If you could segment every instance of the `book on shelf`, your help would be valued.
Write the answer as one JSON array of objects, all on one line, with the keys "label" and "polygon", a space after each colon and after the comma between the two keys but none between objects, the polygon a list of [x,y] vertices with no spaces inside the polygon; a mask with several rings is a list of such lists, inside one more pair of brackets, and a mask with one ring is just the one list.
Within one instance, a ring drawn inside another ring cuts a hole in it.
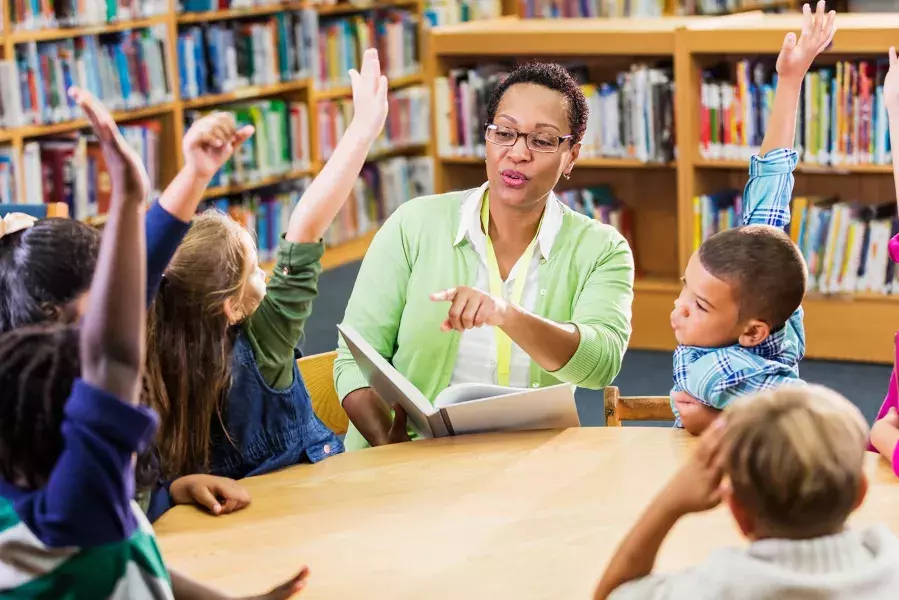
[{"label": "book on shelf", "polygon": [[[376,154],[411,146],[426,144],[430,137],[430,94],[428,86],[415,86],[389,92],[388,97],[389,109],[384,129],[372,146],[371,153]],[[348,98],[317,103],[317,108],[320,146],[319,153],[323,160],[330,158],[338,142],[343,136],[353,117],[353,101]]]},{"label": "book on shelf", "polygon": [[0,204],[14,204],[19,202],[19,197],[18,192],[22,187],[20,162],[14,148],[10,146],[0,146]]},{"label": "book on shelf", "polygon": [[[5,162],[21,173],[5,178],[0,174],[0,197],[13,203],[34,204],[61,203],[67,205],[70,217],[83,220],[103,215],[108,211],[111,194],[111,181],[100,146],[92,134],[75,133],[26,142],[18,158],[0,152],[0,173]],[[148,120],[119,127],[124,139],[139,155],[148,172],[152,191],[159,189],[159,179],[161,122],[154,120]],[[16,186],[17,190],[1,191],[7,186]]]},{"label": "book on shelf", "polygon": [[76,85],[93,93],[104,105],[113,110],[130,110],[164,103],[172,99],[165,59],[166,38],[164,26],[145,29],[43,42],[29,42],[16,46],[14,60],[0,62],[0,125],[7,127],[60,123],[80,117],[80,110],[67,93],[69,87]]},{"label": "book on shelf", "polygon": [[[795,144],[801,162],[822,166],[890,165],[891,153],[886,109],[883,99],[883,83],[889,66],[884,60],[868,61],[841,61],[832,66],[817,68],[806,74],[801,93]],[[727,74],[727,68],[707,70],[704,74],[701,88],[700,153],[703,158],[711,160],[746,160],[759,150],[772,108],[776,78],[772,63],[742,60]]]},{"label": "book on shelf", "polygon": [[314,73],[317,85],[322,88],[350,85],[348,70],[359,68],[363,52],[370,47],[378,50],[382,73],[391,78],[413,75],[420,73],[420,62],[418,42],[418,16],[411,11],[398,9],[379,9],[372,11],[367,11],[347,17],[320,17],[318,41],[318,63]]},{"label": "book on shelf", "polygon": [[428,27],[435,27],[472,21],[498,18],[502,16],[502,3],[498,0],[428,0],[424,6],[422,14],[424,24]]},{"label": "book on shelf", "polygon": [[496,385],[469,383],[449,386],[438,394],[432,403],[407,379],[401,374],[356,331],[347,325],[339,325],[338,330],[358,365],[368,384],[388,403],[402,406],[409,418],[409,425],[420,437],[435,438],[484,432],[579,427],[580,423],[574,398],[575,386],[566,383],[536,389],[516,388]]},{"label": "book on shelf", "polygon": [[9,4],[8,8],[10,21],[13,30],[36,30],[90,26],[132,20],[165,14],[168,10],[168,0],[43,0],[39,2],[34,0],[8,0]]},{"label": "book on shelf", "polygon": [[256,241],[259,260],[265,262],[275,260],[281,234],[287,231],[291,214],[311,182],[307,176],[273,185],[266,188],[232,197],[223,197],[207,201],[200,207],[200,211],[211,209],[219,210],[243,225],[247,230],[253,233]]},{"label": "book on shelf", "polygon": [[279,13],[267,18],[217,22],[181,28],[178,39],[178,64],[182,98],[194,98],[205,95],[227,93],[251,86],[265,86],[309,77],[316,62],[317,42],[316,13],[310,10]]},{"label": "book on shelf", "polygon": [[634,243],[634,224],[633,211],[615,196],[611,187],[607,185],[598,185],[593,187],[570,189],[555,192],[558,199],[575,212],[588,216],[614,228],[625,238],[636,260],[636,247]]},{"label": "book on shelf", "polygon": [[[229,112],[233,115],[238,128],[251,124],[255,129],[254,135],[242,145],[235,154],[216,175],[210,183],[211,187],[230,185],[249,184],[267,178],[311,168],[308,107],[306,103],[271,99],[263,99],[258,101],[229,105],[216,110]],[[195,121],[212,111],[187,111],[185,115],[186,129]]]},{"label": "book on shelf", "polygon": [[[808,270],[808,290],[825,294],[864,293],[887,294],[899,294],[899,270],[889,258],[888,241],[899,232],[899,220],[894,202],[880,206],[853,202],[843,202],[831,197],[796,196],[792,199],[789,233],[804,257]],[[742,223],[742,199],[739,191],[723,191],[718,193],[694,198],[693,243],[695,249],[703,241],[715,233]]]},{"label": "book on shelf", "polygon": [[789,6],[790,3],[782,0],[683,0],[680,7],[682,14],[691,15],[723,15],[736,13],[749,10],[763,10],[768,11],[795,10],[800,6],[800,2],[793,2],[793,6]]},{"label": "book on shelf", "polygon": [[397,157],[366,164],[363,168],[353,187],[351,194],[325,235],[325,242],[329,245],[336,245],[360,236],[377,228],[405,201],[434,193],[434,168],[432,157]]},{"label": "book on shelf", "polygon": [[[587,69],[580,65],[569,65],[568,69],[582,84],[582,90],[588,102],[589,116],[580,154],[580,158],[596,158],[600,157],[636,159],[645,162],[668,162],[675,158],[674,113],[674,87],[670,68],[656,68],[636,63],[628,71],[620,73],[613,82],[590,82]],[[489,100],[494,90],[508,75],[510,67],[502,64],[485,64],[472,68],[451,69],[447,76],[435,78],[434,85],[438,152],[439,156],[485,156],[486,148],[484,134]]]},{"label": "book on shelf", "polygon": [[178,5],[178,11],[183,13],[202,12],[209,12],[221,10],[238,9],[245,9],[260,6],[270,6],[278,3],[279,0],[179,0]]}]

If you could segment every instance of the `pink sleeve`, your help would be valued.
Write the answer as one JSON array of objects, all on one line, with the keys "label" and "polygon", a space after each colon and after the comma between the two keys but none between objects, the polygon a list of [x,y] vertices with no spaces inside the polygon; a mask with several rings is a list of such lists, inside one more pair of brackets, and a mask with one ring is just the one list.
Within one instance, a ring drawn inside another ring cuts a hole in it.
[{"label": "pink sleeve", "polygon": [[888,247],[888,251],[890,256],[893,261],[899,263],[899,233],[889,241]]}]

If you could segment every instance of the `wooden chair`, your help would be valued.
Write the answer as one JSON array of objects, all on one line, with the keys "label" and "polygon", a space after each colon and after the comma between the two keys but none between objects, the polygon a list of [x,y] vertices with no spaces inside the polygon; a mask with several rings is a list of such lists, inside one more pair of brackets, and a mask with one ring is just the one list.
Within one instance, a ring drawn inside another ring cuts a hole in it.
[{"label": "wooden chair", "polygon": [[347,432],[349,420],[339,401],[334,385],[333,374],[333,365],[337,352],[332,352],[302,357],[297,361],[299,369],[311,398],[312,406],[315,413],[323,423],[337,435],[342,435]]},{"label": "wooden chair", "polygon": [[670,406],[669,396],[644,396],[624,397],[620,396],[618,387],[609,386],[604,389],[604,401],[606,425],[620,427],[622,421],[674,421],[674,415]]}]

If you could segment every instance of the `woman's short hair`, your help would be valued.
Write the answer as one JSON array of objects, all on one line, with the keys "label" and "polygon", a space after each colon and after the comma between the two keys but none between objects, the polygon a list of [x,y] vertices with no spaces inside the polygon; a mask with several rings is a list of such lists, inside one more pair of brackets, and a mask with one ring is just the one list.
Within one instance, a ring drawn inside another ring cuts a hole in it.
[{"label": "woman's short hair", "polygon": [[863,471],[868,427],[859,410],[839,393],[819,385],[789,385],[773,391],[740,399],[726,409],[725,473],[729,478],[735,499],[752,513],[769,534],[795,539],[819,536],[839,529],[856,507],[864,475]]},{"label": "woman's short hair", "polygon": [[489,101],[487,111],[487,123],[493,123],[500,102],[506,91],[512,86],[518,84],[535,84],[557,92],[564,96],[567,101],[567,109],[570,132],[573,137],[571,141],[572,146],[581,140],[586,129],[589,111],[587,102],[578,82],[565,67],[553,62],[532,61],[516,66],[506,78],[494,90]]}]

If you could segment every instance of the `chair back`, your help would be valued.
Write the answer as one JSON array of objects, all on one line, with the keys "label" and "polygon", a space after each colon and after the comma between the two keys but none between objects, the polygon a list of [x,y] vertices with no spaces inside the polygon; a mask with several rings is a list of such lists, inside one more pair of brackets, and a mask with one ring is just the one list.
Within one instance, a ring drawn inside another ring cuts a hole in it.
[{"label": "chair back", "polygon": [[349,420],[339,400],[334,386],[333,367],[337,352],[330,352],[302,357],[296,361],[311,399],[313,410],[320,420],[337,435],[342,435],[346,433],[349,425]]},{"label": "chair back", "polygon": [[604,389],[604,401],[606,426],[621,426],[621,421],[674,421],[674,415],[670,406],[670,400],[668,396],[635,396],[631,397],[621,396],[617,387],[609,386]]}]

